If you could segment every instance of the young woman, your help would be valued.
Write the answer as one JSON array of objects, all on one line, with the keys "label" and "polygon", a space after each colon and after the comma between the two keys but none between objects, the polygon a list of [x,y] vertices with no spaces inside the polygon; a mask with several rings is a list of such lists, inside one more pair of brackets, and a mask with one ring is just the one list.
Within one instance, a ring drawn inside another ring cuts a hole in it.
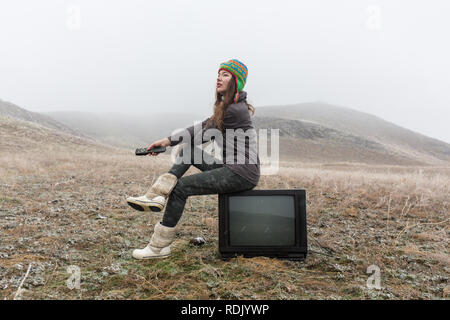
[{"label": "young woman", "polygon": [[[221,64],[219,68],[216,89],[216,98],[213,115],[202,122],[201,139],[200,144],[210,141],[202,136],[205,130],[213,128],[219,130],[222,134],[223,140],[222,147],[222,161],[218,161],[203,150],[195,146],[194,131],[194,126],[184,129],[189,133],[191,140],[183,144],[183,148],[176,157],[182,157],[184,152],[190,147],[191,163],[184,163],[178,159],[168,172],[161,175],[144,196],[127,198],[127,203],[136,210],[161,212],[165,207],[163,218],[154,228],[154,232],[148,245],[143,249],[137,249],[133,251],[133,258],[140,259],[167,257],[170,253],[170,245],[175,238],[176,226],[181,217],[188,196],[236,192],[253,189],[258,183],[260,176],[260,162],[256,147],[256,134],[248,135],[245,141],[245,148],[239,147],[234,143],[235,136],[228,134],[227,140],[227,129],[246,131],[255,132],[250,117],[250,112],[254,115],[254,109],[246,100],[247,93],[242,90],[246,82],[248,71],[247,67],[239,60],[233,59]],[[149,149],[158,146],[174,146],[183,141],[176,141],[171,136],[154,142],[150,145]],[[182,177],[192,164],[202,172]],[[227,157],[231,154],[234,161],[230,162]],[[235,160],[240,158],[245,158],[245,163]],[[202,159],[202,163],[196,163],[194,159]],[[152,156],[159,155],[152,152]]]}]

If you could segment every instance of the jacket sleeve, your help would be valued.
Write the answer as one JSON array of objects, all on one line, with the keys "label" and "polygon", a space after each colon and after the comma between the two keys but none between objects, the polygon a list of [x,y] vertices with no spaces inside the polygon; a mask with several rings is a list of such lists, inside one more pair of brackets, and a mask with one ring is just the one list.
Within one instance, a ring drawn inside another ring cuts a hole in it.
[{"label": "jacket sleeve", "polygon": [[[167,137],[168,138],[170,142],[170,146],[172,147],[180,143],[185,143],[183,142],[183,138],[182,136],[175,138],[172,135]],[[193,145],[194,145],[195,140],[194,131],[194,125],[191,126],[186,128],[181,131],[180,132],[180,133],[186,131],[188,132],[191,138],[190,141],[192,146]],[[196,133],[198,134],[202,133],[201,134],[202,139],[200,140],[203,142],[195,144],[196,145],[202,144],[208,141],[203,139],[203,136],[206,129],[205,128],[207,120],[208,122],[209,117],[208,116],[201,124],[202,130]]]}]

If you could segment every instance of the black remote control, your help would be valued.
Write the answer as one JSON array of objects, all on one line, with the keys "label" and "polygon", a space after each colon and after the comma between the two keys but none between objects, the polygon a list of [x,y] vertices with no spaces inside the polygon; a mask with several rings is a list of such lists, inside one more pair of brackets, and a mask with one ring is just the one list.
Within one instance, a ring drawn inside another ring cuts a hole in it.
[{"label": "black remote control", "polygon": [[157,153],[161,153],[166,151],[166,147],[162,146],[160,147],[153,147],[152,149],[148,150],[148,148],[137,148],[135,152],[136,155],[138,156],[147,155],[154,152]]}]

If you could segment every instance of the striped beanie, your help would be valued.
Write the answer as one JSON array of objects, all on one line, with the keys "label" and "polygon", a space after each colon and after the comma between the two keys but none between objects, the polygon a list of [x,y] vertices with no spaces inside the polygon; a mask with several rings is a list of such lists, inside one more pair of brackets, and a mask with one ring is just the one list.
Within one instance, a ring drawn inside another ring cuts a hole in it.
[{"label": "striped beanie", "polygon": [[239,97],[239,93],[244,87],[246,82],[248,71],[247,67],[241,62],[239,60],[235,59],[231,59],[230,61],[224,62],[220,64],[219,71],[223,69],[230,72],[235,76],[236,80],[236,85],[237,91],[235,95],[234,102],[237,103]]}]

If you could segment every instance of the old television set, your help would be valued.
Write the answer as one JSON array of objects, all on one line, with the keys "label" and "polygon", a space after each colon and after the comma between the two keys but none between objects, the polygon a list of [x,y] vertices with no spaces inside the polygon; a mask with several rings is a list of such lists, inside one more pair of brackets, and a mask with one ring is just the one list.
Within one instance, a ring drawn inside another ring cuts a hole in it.
[{"label": "old television set", "polygon": [[263,256],[294,260],[302,260],[306,258],[307,252],[306,201],[305,190],[301,189],[267,190],[253,190],[240,192],[219,194],[219,249],[222,259],[228,259],[235,256],[241,255],[245,257]]}]

